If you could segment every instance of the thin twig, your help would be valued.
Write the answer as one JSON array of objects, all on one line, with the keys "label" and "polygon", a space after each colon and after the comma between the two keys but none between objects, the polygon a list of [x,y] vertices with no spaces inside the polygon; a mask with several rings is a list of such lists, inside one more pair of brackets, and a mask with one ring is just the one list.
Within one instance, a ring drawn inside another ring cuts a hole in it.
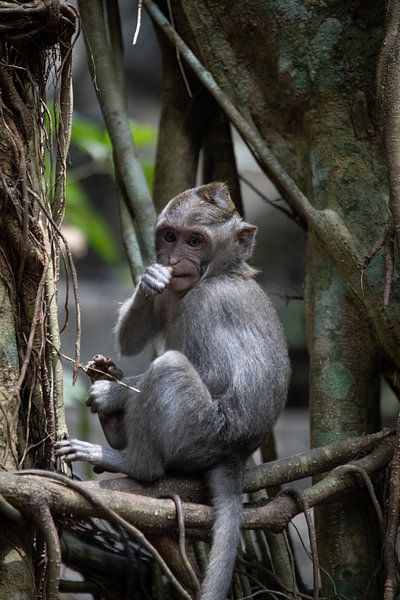
[{"label": "thin twig", "polygon": [[[91,366],[89,368],[79,363],[77,366],[77,370],[82,370],[88,377],[88,370],[94,371],[102,375],[104,379],[108,379],[126,388],[135,392],[139,393],[142,391],[128,384],[127,384],[114,376],[108,373],[104,373],[104,372]],[[75,359],[68,356],[63,353],[54,346],[53,346],[58,355],[62,358],[75,365]],[[47,341],[52,345],[51,339]]]},{"label": "thin twig", "polygon": [[133,46],[136,45],[140,31],[141,27],[142,17],[142,10],[143,4],[142,0],[138,0],[137,7],[137,21],[135,30],[132,43]]},{"label": "thin twig", "polygon": [[[178,47],[175,45],[176,56],[180,72],[185,85],[186,90],[188,94],[189,98],[193,98],[193,94],[183,65]],[[173,28],[175,29],[175,25],[174,20],[171,4],[171,0],[167,0],[168,11],[170,20]]]},{"label": "thin twig", "polygon": [[300,219],[299,221],[298,215],[291,210],[289,210],[284,206],[280,205],[279,202],[284,202],[284,200],[280,198],[273,200],[269,198],[263,193],[249,180],[241,173],[239,173],[239,178],[256,194],[266,203],[275,209],[281,212],[288,218],[294,222],[298,225],[303,229],[305,229],[304,223]]},{"label": "thin twig", "polygon": [[296,576],[295,559],[291,545],[289,541],[287,530],[282,532],[282,533],[286,546],[288,556],[290,561],[292,578],[292,584],[293,586],[292,591],[294,600],[298,597],[298,591],[297,587]]}]

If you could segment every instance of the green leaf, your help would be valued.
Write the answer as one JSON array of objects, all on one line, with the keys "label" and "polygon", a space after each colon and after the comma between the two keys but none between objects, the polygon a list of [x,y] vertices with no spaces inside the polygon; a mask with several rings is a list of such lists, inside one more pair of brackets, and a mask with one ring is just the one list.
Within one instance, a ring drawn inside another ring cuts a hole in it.
[{"label": "green leaf", "polygon": [[74,116],[71,133],[71,143],[90,156],[94,161],[104,160],[110,157],[112,150],[111,143],[107,132],[105,128],[93,121]]},{"label": "green leaf", "polygon": [[157,132],[156,128],[151,125],[140,125],[135,122],[131,122],[131,131],[136,147],[143,147],[155,144],[157,139]]},{"label": "green leaf", "polygon": [[119,255],[116,243],[112,232],[103,217],[99,214],[81,185],[77,182],[67,181],[66,196],[67,196],[66,209],[66,220],[80,229],[85,235],[89,244],[103,260],[109,263],[114,264],[118,262]]},{"label": "green leaf", "polygon": [[141,164],[142,168],[148,184],[149,187],[152,191],[154,179],[154,164],[149,161],[143,161],[142,159]]}]

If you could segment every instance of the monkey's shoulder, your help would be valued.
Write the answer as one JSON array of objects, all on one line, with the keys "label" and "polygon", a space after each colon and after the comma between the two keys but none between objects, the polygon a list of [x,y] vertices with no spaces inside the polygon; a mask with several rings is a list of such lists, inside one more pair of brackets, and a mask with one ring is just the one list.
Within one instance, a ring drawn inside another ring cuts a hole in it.
[{"label": "monkey's shoulder", "polygon": [[224,277],[210,277],[194,288],[185,298],[185,313],[195,310],[201,311],[204,317],[217,317],[219,313],[226,317],[232,316],[236,323],[238,316],[240,320],[262,321],[279,319],[270,299],[254,279],[238,276],[226,276]]}]

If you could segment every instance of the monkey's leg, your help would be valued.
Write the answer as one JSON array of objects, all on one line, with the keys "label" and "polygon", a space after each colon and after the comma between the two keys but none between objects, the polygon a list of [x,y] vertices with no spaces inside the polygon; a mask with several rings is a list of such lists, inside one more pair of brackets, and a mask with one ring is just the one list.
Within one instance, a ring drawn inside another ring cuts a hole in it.
[{"label": "monkey's leg", "polygon": [[[147,444],[162,454],[166,467],[191,471],[205,469],[221,459],[226,446],[223,433],[226,428],[226,419],[217,402],[213,400],[207,387],[189,360],[178,351],[168,351],[152,362],[141,382],[142,397],[140,414],[133,414],[130,405],[127,409],[127,418],[130,423],[135,422],[135,427],[127,429],[128,445],[137,447],[138,429],[146,430]],[[146,448],[145,457],[149,448]]]},{"label": "monkey's leg", "polygon": [[[76,440],[58,442],[55,447],[57,456],[64,456],[65,461],[85,460],[94,465],[109,471],[119,471],[139,480],[153,480],[162,476],[167,468],[171,468],[191,471],[206,469],[222,459],[226,450],[223,433],[226,425],[225,415],[219,410],[218,403],[213,401],[209,391],[188,359],[181,352],[169,351],[154,361],[140,380],[141,394],[130,393],[126,405],[124,428],[126,435],[126,447],[121,450],[111,450]],[[115,406],[115,394],[119,393],[116,382],[96,382],[92,388],[93,402],[100,410],[110,405]]]},{"label": "monkey's leg", "polygon": [[101,416],[108,416],[118,412],[124,411],[126,407],[126,403],[129,401],[132,394],[138,394],[131,388],[139,389],[141,376],[135,376],[124,379],[122,383],[108,380],[99,380],[94,382],[91,386],[85,404],[90,408],[92,413],[97,413]]},{"label": "monkey's leg", "polygon": [[93,413],[98,413],[99,419],[105,436],[110,446],[115,449],[121,450],[126,447],[125,413],[127,404],[130,400],[130,394],[135,392],[127,388],[126,385],[138,388],[139,375],[124,379],[124,385],[106,380],[99,380],[92,385],[85,403],[90,408]]}]

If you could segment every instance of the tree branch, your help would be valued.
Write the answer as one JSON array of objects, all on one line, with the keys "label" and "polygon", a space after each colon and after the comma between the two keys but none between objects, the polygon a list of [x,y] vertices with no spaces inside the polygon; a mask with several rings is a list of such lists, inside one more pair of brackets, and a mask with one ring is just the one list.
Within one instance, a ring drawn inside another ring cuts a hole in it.
[{"label": "tree branch", "polygon": [[[71,513],[80,518],[97,517],[116,520],[115,512],[124,527],[127,521],[146,531],[170,531],[176,529],[176,512],[174,504],[171,500],[153,498],[117,489],[105,489],[105,482],[78,483],[54,473],[43,471],[26,471],[14,473],[0,473],[0,492],[8,503],[19,509],[33,493],[43,490],[53,513],[61,515]],[[275,531],[281,531],[290,519],[299,512],[293,499],[281,496],[271,500],[264,506],[245,508],[244,529],[270,528]],[[329,500],[332,496],[356,487],[353,476],[332,473],[305,492],[305,500],[310,507]],[[394,440],[394,436],[384,432],[374,434],[376,447],[370,454],[353,462],[370,474],[384,468],[392,458]],[[188,529],[209,529],[212,523],[212,511],[210,507],[186,501],[183,505],[185,524]],[[278,468],[280,482],[298,479],[300,474],[293,475],[292,457],[271,464],[270,474]],[[205,492],[199,494],[199,483],[191,487],[189,479],[180,487],[193,496],[205,496]],[[179,489],[179,480],[170,478],[162,491],[164,496],[170,493],[173,486]],[[115,480],[119,486],[134,489],[136,483],[127,478]],[[147,493],[161,491],[161,484],[157,486],[147,486]],[[254,482],[250,476],[250,486],[245,483],[245,492],[250,488],[254,489]],[[265,476],[268,472],[268,465],[262,465]],[[138,541],[142,543],[142,534],[135,531],[135,535],[139,535]],[[303,457],[299,464],[304,463],[304,455],[298,455],[295,460]],[[286,477],[283,476],[283,465],[287,468]],[[310,470],[315,471],[311,458]],[[301,477],[309,475],[303,469]],[[360,448],[359,444],[352,445],[353,449]],[[322,462],[317,470],[324,469]],[[382,442],[376,443],[380,434]],[[371,436],[366,436],[371,443]],[[356,449],[353,456],[358,454]]]},{"label": "tree branch", "polygon": [[396,0],[388,0],[386,11],[386,28],[384,40],[382,45],[377,68],[377,95],[379,102],[382,132],[385,146],[389,179],[390,196],[389,203],[393,221],[393,226],[397,249],[400,253],[400,116],[400,6]]},{"label": "tree branch", "polygon": [[[255,466],[248,467],[244,473],[243,492],[249,493],[268,488],[327,472],[331,469],[367,454],[377,447],[388,435],[393,439],[393,430],[386,429],[379,432],[331,444],[291,456]],[[87,482],[86,486],[125,492],[129,492],[146,496],[164,497],[177,492],[184,501],[207,503],[206,487],[200,479],[171,477],[169,476],[153,484],[145,484],[126,477],[120,477],[99,482]]]}]

